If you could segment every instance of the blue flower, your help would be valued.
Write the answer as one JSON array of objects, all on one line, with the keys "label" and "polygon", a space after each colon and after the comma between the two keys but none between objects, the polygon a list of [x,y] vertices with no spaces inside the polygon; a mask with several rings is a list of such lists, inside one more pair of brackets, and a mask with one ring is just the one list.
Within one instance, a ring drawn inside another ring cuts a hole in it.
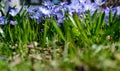
[{"label": "blue flower", "polygon": [[37,12],[37,9],[32,7],[31,7],[27,9],[27,13],[28,12],[31,19],[39,19],[40,14],[41,13]]},{"label": "blue flower", "polygon": [[10,24],[12,25],[16,25],[17,23],[17,21],[10,20]]},{"label": "blue flower", "polygon": [[85,3],[87,1],[85,0],[79,0],[80,3]]},{"label": "blue flower", "polygon": [[96,4],[100,6],[104,4],[106,1],[107,0],[94,0]]},{"label": "blue flower", "polygon": [[115,7],[117,12],[117,16],[120,16],[120,6],[116,6],[118,7]]},{"label": "blue flower", "polygon": [[4,16],[0,16],[0,25],[4,25],[8,23],[8,21]]},{"label": "blue flower", "polygon": [[7,0],[10,2],[11,2],[11,0]]},{"label": "blue flower", "polygon": [[19,13],[19,10],[16,8],[11,8],[9,12],[10,15],[14,17],[15,16]]},{"label": "blue flower", "polygon": [[84,10],[82,8],[84,7],[79,3],[71,3],[69,6],[69,11],[70,15],[72,12],[80,13]]},{"label": "blue flower", "polygon": [[49,7],[54,6],[54,3],[48,0],[49,1],[45,1],[44,0],[43,5]]},{"label": "blue flower", "polygon": [[0,25],[4,25],[5,19],[4,15],[3,17],[2,15],[0,18]]},{"label": "blue flower", "polygon": [[83,4],[87,3],[91,3],[91,0],[79,0],[80,3]]},{"label": "blue flower", "polygon": [[51,11],[45,7],[39,7],[38,11],[40,12],[45,16],[49,17],[51,13]]}]

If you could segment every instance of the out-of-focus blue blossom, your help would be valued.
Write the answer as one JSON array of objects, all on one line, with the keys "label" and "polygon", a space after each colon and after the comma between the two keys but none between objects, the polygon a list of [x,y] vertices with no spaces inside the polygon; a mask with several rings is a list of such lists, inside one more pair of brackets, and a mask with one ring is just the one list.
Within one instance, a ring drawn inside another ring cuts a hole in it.
[{"label": "out-of-focus blue blossom", "polygon": [[[109,19],[110,8],[111,9],[112,9],[112,13],[113,15],[116,11],[117,9],[118,13],[117,11],[117,16],[120,16],[120,6],[112,8],[106,7],[107,8],[104,8],[98,7],[102,5],[107,1],[105,0],[93,0],[96,2],[91,2],[91,0],[71,0],[71,1],[70,5],[68,2],[61,2],[58,4],[54,4],[57,2],[52,2],[49,0],[44,0],[44,3],[43,1],[42,6],[36,8],[34,7],[27,8],[27,7],[22,10],[26,10],[27,11],[29,15],[28,17],[31,17],[29,18],[34,19],[39,23],[47,17],[54,16],[56,19],[58,23],[59,26],[59,23],[64,23],[65,16],[65,12],[67,12],[72,16],[73,16],[73,12],[74,12],[81,16],[82,17],[86,16],[85,14],[87,13],[85,12],[89,10],[91,15],[92,16],[95,10],[98,10],[98,12],[102,11],[105,12],[105,19],[107,23]],[[14,17],[15,16],[17,15],[19,11],[17,11],[19,10],[15,8],[11,8],[9,12],[10,15]],[[11,24],[15,24],[17,22],[13,21],[10,21]],[[0,24],[5,22],[1,20],[0,19]],[[7,0],[10,1],[12,0]]]},{"label": "out-of-focus blue blossom", "polygon": [[27,11],[28,12],[31,19],[39,19],[41,17],[41,13],[40,11],[39,13],[37,8],[30,7],[32,8],[28,8]]},{"label": "out-of-focus blue blossom", "polygon": [[69,11],[67,11],[71,14],[73,13],[71,12],[81,13],[83,10],[83,6],[80,4],[78,3],[74,4],[76,3],[71,3],[68,8],[69,8]]},{"label": "out-of-focus blue blossom", "polygon": [[12,25],[16,25],[17,23],[17,21],[10,20],[10,24]]},{"label": "out-of-focus blue blossom", "polygon": [[120,6],[117,6],[116,8],[117,12],[117,16],[120,16]]},{"label": "out-of-focus blue blossom", "polygon": [[10,2],[11,2],[11,0],[7,0]]},{"label": "out-of-focus blue blossom", "polygon": [[65,14],[61,11],[57,13],[56,14],[58,22],[59,23],[63,23],[64,15]]},{"label": "out-of-focus blue blossom", "polygon": [[49,17],[51,13],[51,10],[50,10],[45,7],[39,7],[39,10],[38,11],[42,13],[44,16],[48,16]]},{"label": "out-of-focus blue blossom", "polygon": [[68,5],[68,2],[61,2],[60,4],[61,6]]},{"label": "out-of-focus blue blossom", "polygon": [[87,4],[89,3],[83,5],[83,12],[87,11],[88,10],[96,9],[97,8],[93,8],[92,4]]},{"label": "out-of-focus blue blossom", "polygon": [[12,1],[10,0],[4,0],[10,2]]},{"label": "out-of-focus blue blossom", "polygon": [[4,25],[7,24],[8,21],[7,20],[4,16],[0,16],[0,25]]},{"label": "out-of-focus blue blossom", "polygon": [[79,0],[80,4],[91,3],[91,0]]},{"label": "out-of-focus blue blossom", "polygon": [[11,8],[9,12],[10,15],[14,17],[15,16],[19,13],[19,10],[16,8]]},{"label": "out-of-focus blue blossom", "polygon": [[79,0],[80,3],[85,3],[87,1],[85,0]]},{"label": "out-of-focus blue blossom", "polygon": [[50,7],[54,6],[54,3],[48,0],[49,1],[44,1],[42,4],[47,7],[49,8]]},{"label": "out-of-focus blue blossom", "polygon": [[100,6],[104,4],[106,1],[107,0],[94,0],[96,4]]},{"label": "out-of-focus blue blossom", "polygon": [[71,4],[75,4],[79,3],[79,0],[71,0]]},{"label": "out-of-focus blue blossom", "polygon": [[105,12],[105,16],[109,16],[110,10],[109,6],[108,8],[107,6],[106,8],[102,10]]},{"label": "out-of-focus blue blossom", "polygon": [[4,15],[3,17],[2,15],[0,18],[0,25],[4,25],[5,19]]}]

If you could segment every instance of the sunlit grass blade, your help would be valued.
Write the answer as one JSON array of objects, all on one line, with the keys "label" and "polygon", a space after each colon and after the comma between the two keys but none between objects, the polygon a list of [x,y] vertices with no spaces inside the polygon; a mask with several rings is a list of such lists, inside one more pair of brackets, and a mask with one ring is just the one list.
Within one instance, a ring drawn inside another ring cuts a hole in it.
[{"label": "sunlit grass blade", "polygon": [[99,32],[101,29],[103,22],[104,22],[105,12],[102,13],[102,11],[99,15],[99,16],[98,20],[99,19],[97,24],[96,22],[95,32],[96,30],[95,34],[99,33]]},{"label": "sunlit grass blade", "polygon": [[62,39],[62,40],[66,41],[65,40],[64,36],[61,30],[57,24],[57,23],[52,17],[52,24],[56,30],[59,35]]},{"label": "sunlit grass blade", "polygon": [[80,33],[80,37],[82,40],[82,42],[83,40],[86,45],[89,45],[93,42],[90,40],[89,39],[87,36],[87,29],[85,28],[85,24],[81,22],[80,21],[78,16],[76,15],[74,15],[74,19],[76,23],[78,29]]},{"label": "sunlit grass blade", "polygon": [[112,25],[113,18],[112,14],[112,10],[110,8],[109,17],[109,25]]},{"label": "sunlit grass blade", "polygon": [[48,21],[50,20],[46,19],[44,25],[44,29],[43,42],[43,47],[45,45],[47,36],[48,25]]}]

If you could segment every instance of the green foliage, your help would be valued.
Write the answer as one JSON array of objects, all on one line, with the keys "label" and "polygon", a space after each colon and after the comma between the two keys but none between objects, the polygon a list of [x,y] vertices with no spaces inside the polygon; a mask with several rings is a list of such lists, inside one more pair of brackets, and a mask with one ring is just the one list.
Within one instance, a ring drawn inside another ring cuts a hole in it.
[{"label": "green foliage", "polygon": [[[64,23],[62,26],[58,26],[56,21],[54,17],[49,18],[45,18],[41,23],[37,23],[37,21],[33,19],[26,17],[26,15],[28,15],[26,11],[22,12],[12,19],[18,20],[16,21],[19,22],[15,25],[10,25],[9,23],[3,26],[0,26],[3,31],[3,33],[0,32],[0,70],[3,71],[8,71],[6,70],[13,71],[17,71],[15,70],[22,71],[20,70],[27,71],[49,71],[47,70],[54,71],[52,70],[59,71],[63,71],[63,70],[67,71],[72,70],[70,71],[76,70],[80,68],[93,71],[97,71],[98,70],[103,71],[107,70],[110,71],[117,70],[115,71],[120,70],[119,66],[120,66],[119,62],[120,58],[119,56],[120,54],[120,48],[119,50],[120,44],[120,17],[116,18],[116,12],[113,16],[111,10],[109,17],[109,21],[107,24],[105,21],[105,13],[103,12],[97,13],[97,9],[91,17],[91,15],[89,11],[88,11],[82,16],[77,15],[75,12],[73,16],[70,16],[67,12],[65,18]],[[1,59],[1,56],[5,56],[5,59]],[[12,18],[8,14],[8,19]],[[37,42],[37,44],[34,43]]]}]

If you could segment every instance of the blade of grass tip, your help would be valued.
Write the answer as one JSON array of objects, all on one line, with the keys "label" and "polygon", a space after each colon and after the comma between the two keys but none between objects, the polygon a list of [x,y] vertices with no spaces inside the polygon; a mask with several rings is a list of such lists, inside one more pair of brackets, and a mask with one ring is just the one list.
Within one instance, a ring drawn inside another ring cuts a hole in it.
[{"label": "blade of grass tip", "polygon": [[[33,30],[31,28],[30,22],[27,18],[27,26],[26,24],[27,29],[25,30],[28,30],[27,33],[28,31],[27,38],[29,38],[30,42],[31,41],[35,38],[32,36]],[[34,24],[34,23],[33,22],[33,24]],[[29,36],[30,37],[28,37],[28,36]]]},{"label": "blade of grass tip", "polygon": [[[88,44],[91,44],[92,43],[90,39],[89,41],[89,38],[87,36],[87,30],[84,28],[83,28],[85,24],[81,24],[78,16],[76,15],[74,15],[74,19],[78,28],[79,31],[81,36],[82,41],[83,41]],[[83,26],[82,27],[82,25],[83,25]]]},{"label": "blade of grass tip", "polygon": [[21,13],[24,7],[25,3],[24,1],[22,4],[22,6],[19,12],[20,13]]},{"label": "blade of grass tip", "polygon": [[[68,32],[67,27],[71,27],[72,25],[71,32],[75,32],[73,33],[75,34],[71,33],[73,37],[74,36],[76,35],[76,37],[79,33],[78,28],[72,16],[68,15],[68,18],[64,21],[65,25],[64,24],[65,28],[64,26],[65,31],[63,32]],[[73,29],[74,29],[74,30],[73,31]],[[72,37],[71,38],[72,40]]]},{"label": "blade of grass tip", "polygon": [[2,9],[1,7],[0,12],[2,15],[3,16],[7,15],[6,14],[3,8]]},{"label": "blade of grass tip", "polygon": [[113,20],[115,20],[118,12],[118,10],[116,10],[113,17]]},{"label": "blade of grass tip", "polygon": [[102,11],[99,15],[99,19],[97,24],[96,22],[96,25],[95,30],[96,30],[95,34],[99,33],[100,29],[101,30],[100,26],[101,27],[104,21],[105,13],[104,11],[102,14]]},{"label": "blade of grass tip", "polygon": [[11,30],[10,26],[9,24],[8,30],[11,41],[13,43],[12,31]]},{"label": "blade of grass tip", "polygon": [[92,16],[92,21],[93,23],[91,27],[92,29],[92,33],[95,31],[93,30],[96,24],[94,24],[98,22],[97,21],[98,14],[96,9]]},{"label": "blade of grass tip", "polygon": [[5,37],[3,29],[0,27],[0,34],[3,36],[1,37]]},{"label": "blade of grass tip", "polygon": [[65,41],[65,39],[61,30],[58,26],[57,23],[53,17],[52,20],[52,24],[61,38]]},{"label": "blade of grass tip", "polygon": [[[77,30],[73,31],[73,28],[77,29],[76,28],[75,25],[74,27],[70,19],[66,19],[64,22],[64,29],[65,37],[67,42],[70,42],[70,45],[73,45],[74,43],[74,36],[77,34],[73,34],[72,31],[75,33],[80,33],[75,31]],[[71,29],[71,24],[73,26]]]},{"label": "blade of grass tip", "polygon": [[70,16],[68,16],[74,26],[77,28],[77,26],[73,18],[69,15]]},{"label": "blade of grass tip", "polygon": [[87,16],[87,20],[82,19],[87,22],[85,22],[85,23],[88,30],[87,31],[88,34],[91,35],[92,26],[93,26],[92,18],[90,14],[90,11],[88,11]]},{"label": "blade of grass tip", "polygon": [[43,41],[43,47],[44,47],[46,40],[48,27],[47,25],[48,23],[48,19],[46,19],[45,22],[44,26],[44,30]]},{"label": "blade of grass tip", "polygon": [[109,24],[111,27],[112,23],[112,18],[113,20],[112,14],[112,10],[110,8],[109,19]]},{"label": "blade of grass tip", "polygon": [[92,20],[94,21],[97,16],[97,11],[96,9],[92,16]]},{"label": "blade of grass tip", "polygon": [[89,10],[87,17],[88,18],[90,23],[88,24],[87,25],[90,30],[92,26],[92,20],[90,15],[90,11]]},{"label": "blade of grass tip", "polygon": [[22,36],[24,36],[23,42],[24,40],[26,44],[28,42],[28,38],[32,37],[31,36],[30,31],[30,23],[28,19],[26,19],[23,24],[23,30],[25,33],[26,34],[23,33]]},{"label": "blade of grass tip", "polygon": [[69,42],[65,42],[65,44],[64,48],[65,46],[64,51],[64,57],[65,59],[68,55],[68,50],[70,42],[69,44]]}]

